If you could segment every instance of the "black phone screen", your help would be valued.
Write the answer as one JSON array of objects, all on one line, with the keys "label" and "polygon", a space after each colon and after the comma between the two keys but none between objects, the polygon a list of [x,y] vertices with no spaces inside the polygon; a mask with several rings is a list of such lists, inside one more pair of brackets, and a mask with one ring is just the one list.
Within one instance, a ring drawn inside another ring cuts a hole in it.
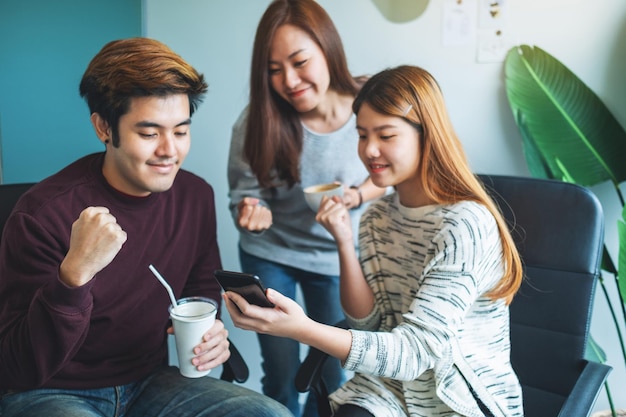
[{"label": "black phone screen", "polygon": [[267,298],[265,294],[265,290],[259,277],[255,275],[247,273],[221,270],[216,270],[214,274],[224,291],[232,291],[237,293],[244,297],[248,303],[257,305],[263,307],[275,307]]}]

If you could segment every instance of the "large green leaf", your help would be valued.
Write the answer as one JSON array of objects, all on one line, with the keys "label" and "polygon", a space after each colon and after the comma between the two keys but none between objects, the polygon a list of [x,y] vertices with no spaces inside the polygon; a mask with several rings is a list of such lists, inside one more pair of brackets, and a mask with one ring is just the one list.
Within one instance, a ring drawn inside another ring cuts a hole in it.
[{"label": "large green leaf", "polygon": [[518,112],[516,117],[518,126],[522,137],[522,149],[530,172],[533,177],[553,179],[561,177],[559,173],[554,173],[551,168],[546,159],[539,150],[526,126],[523,113]]},{"label": "large green leaf", "polygon": [[[603,250],[601,264],[601,268],[606,271],[614,275],[615,276],[617,276],[618,272],[605,244],[604,246],[603,244]],[[618,231],[620,226],[618,222]],[[623,242],[626,243],[626,240]],[[620,241],[621,243],[621,239],[620,237]],[[620,247],[621,249],[621,245],[620,243]]]},{"label": "large green leaf", "polygon": [[513,48],[508,52],[505,63],[506,90],[511,108],[524,140],[524,150],[531,173],[535,176],[546,176],[590,186],[609,180],[616,185],[626,180],[626,132],[598,96],[564,65],[540,48],[521,45]]},{"label": "large green leaf", "polygon": [[587,343],[584,358],[588,360],[600,363],[607,363],[607,358],[606,354],[604,351],[593,338],[590,334]]},{"label": "large green leaf", "polygon": [[620,273],[618,277],[618,283],[620,294],[624,303],[626,303],[626,205],[622,211],[622,219],[618,221],[619,254],[618,255],[618,266]]}]

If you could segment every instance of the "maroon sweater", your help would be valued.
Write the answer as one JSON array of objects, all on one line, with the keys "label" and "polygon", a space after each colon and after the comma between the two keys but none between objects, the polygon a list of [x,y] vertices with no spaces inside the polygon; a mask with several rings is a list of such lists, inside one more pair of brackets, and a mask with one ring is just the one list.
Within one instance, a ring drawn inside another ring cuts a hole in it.
[{"label": "maroon sweater", "polygon": [[[103,153],[84,157],[36,185],[24,195],[15,208],[5,227],[0,246],[0,389],[30,389],[38,387],[77,388],[93,388],[126,384],[139,379],[167,360],[167,335],[169,298],[166,291],[147,267],[152,263],[168,281],[177,297],[200,295],[220,300],[219,286],[213,276],[213,271],[221,267],[216,234],[216,218],[213,189],[204,180],[184,170],[179,171],[171,190],[141,198],[121,194],[108,185],[102,174]],[[60,264],[68,250],[71,227],[81,211],[88,206],[106,206],[127,233],[127,240],[113,261],[83,287],[71,288],[60,282],[58,274]]]}]

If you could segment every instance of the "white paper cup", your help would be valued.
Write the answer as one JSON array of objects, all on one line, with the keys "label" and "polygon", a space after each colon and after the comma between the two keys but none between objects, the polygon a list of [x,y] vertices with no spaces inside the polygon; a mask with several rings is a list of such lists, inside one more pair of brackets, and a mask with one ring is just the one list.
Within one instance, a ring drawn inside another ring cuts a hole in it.
[{"label": "white paper cup", "polygon": [[203,297],[189,297],[178,300],[178,305],[173,309],[171,305],[169,310],[172,321],[178,358],[180,372],[184,377],[195,378],[204,376],[208,374],[211,370],[198,371],[191,361],[196,356],[193,351],[194,347],[202,342],[202,337],[214,324],[217,311],[217,301]]},{"label": "white paper cup", "polygon": [[305,199],[310,208],[316,213],[319,209],[320,204],[323,197],[326,196],[330,198],[333,196],[343,196],[343,185],[340,183],[330,183],[326,184],[322,184],[314,185],[304,188],[304,193]]}]

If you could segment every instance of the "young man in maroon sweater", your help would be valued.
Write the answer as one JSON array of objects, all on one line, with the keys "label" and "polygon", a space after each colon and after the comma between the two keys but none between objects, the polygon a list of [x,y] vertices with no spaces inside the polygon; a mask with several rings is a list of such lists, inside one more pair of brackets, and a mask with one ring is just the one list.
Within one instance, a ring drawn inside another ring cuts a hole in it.
[{"label": "young man in maroon sweater", "polygon": [[[144,37],[109,42],[91,61],[80,84],[80,94],[87,102],[95,132],[106,151],[81,158],[33,187],[20,199],[5,227],[0,246],[0,416],[28,416],[276,416],[291,415],[281,405],[257,393],[211,377],[189,379],[180,375],[177,368],[167,367],[168,294],[148,268],[151,263],[167,278],[177,297],[202,296],[220,300],[220,291],[212,272],[222,266],[216,239],[216,217],[212,187],[204,180],[180,168],[190,148],[190,118],[208,89],[203,76],[162,43]],[[219,319],[195,349],[194,365],[200,370],[214,368],[229,358],[227,332]]]}]

